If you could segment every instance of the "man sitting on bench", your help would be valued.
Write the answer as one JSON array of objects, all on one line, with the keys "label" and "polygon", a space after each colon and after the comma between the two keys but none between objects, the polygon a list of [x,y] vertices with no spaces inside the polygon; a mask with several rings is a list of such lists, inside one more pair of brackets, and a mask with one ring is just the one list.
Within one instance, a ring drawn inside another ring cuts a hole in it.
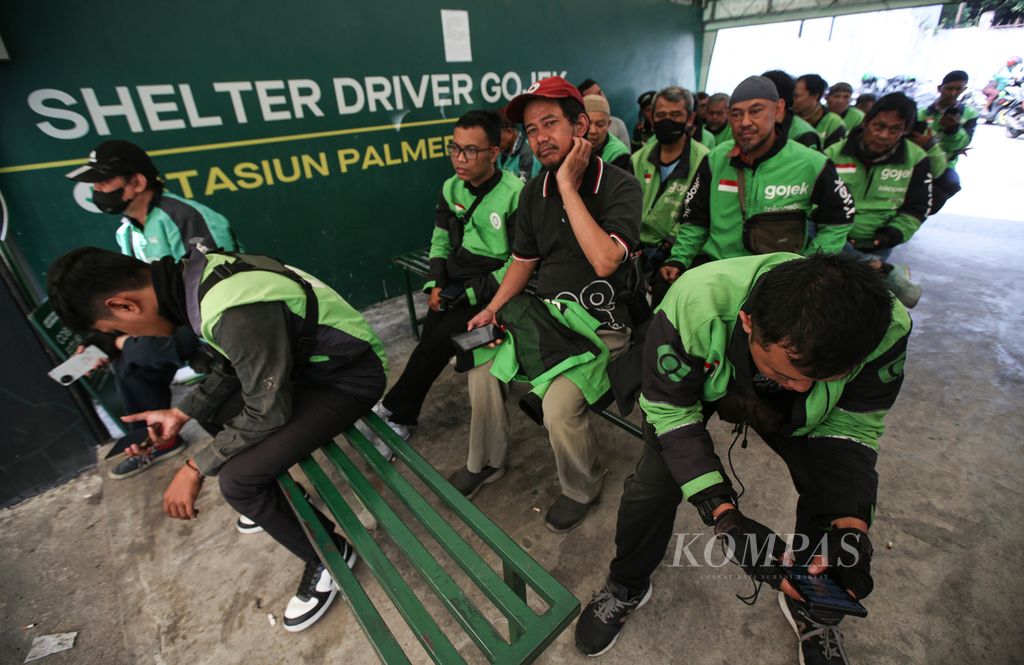
[{"label": "man sitting on bench", "polygon": [[[511,120],[523,123],[531,148],[548,172],[526,183],[518,211],[512,262],[494,298],[468,324],[469,329],[495,324],[498,312],[525,289],[537,266],[542,266],[535,295],[581,305],[587,316],[595,320],[599,341],[615,358],[629,347],[633,321],[626,303],[619,296],[628,289],[629,256],[639,243],[642,197],[639,182],[628,172],[606,166],[586,139],[590,123],[578,90],[559,76],[540,80],[508,104],[506,111]],[[587,413],[587,401],[579,386],[561,374],[553,379],[543,398],[543,418],[555,456],[562,493],[546,514],[546,526],[561,533],[577,526],[601,492],[604,475],[597,458],[597,444]],[[469,392],[472,411],[467,466],[452,477],[450,482],[467,496],[473,496],[482,485],[502,477],[507,452],[509,426],[505,408],[506,386],[491,373],[492,363],[483,364],[469,371]]]},{"label": "man sitting on bench", "polygon": [[494,111],[474,110],[463,115],[456,123],[448,148],[455,174],[444,182],[437,202],[430,251],[430,275],[424,289],[429,295],[427,316],[420,341],[413,351],[401,376],[374,410],[401,438],[408,439],[430,388],[455,353],[451,340],[452,333],[464,332],[468,322],[494,294],[505,272],[510,250],[510,228],[523,184],[514,174],[495,168],[500,149],[502,120]]},{"label": "man sitting on bench", "polygon": [[[133,414],[123,418],[128,422],[145,422],[156,445],[173,439],[190,418],[226,424],[207,446],[195,452],[177,472],[164,495],[164,510],[171,518],[190,519],[197,515],[195,503],[205,476],[218,475],[222,494],[231,506],[251,519],[306,564],[298,590],[285,609],[283,624],[288,631],[302,631],[320,618],[339,592],[275,480],[279,475],[345,430],[369,411],[386,387],[386,361],[380,340],[359,313],[330,288],[308,274],[264,256],[193,252],[178,264],[168,256],[148,265],[138,259],[87,246],[64,254],[48,270],[48,292],[55,311],[70,328],[139,336],[167,336],[186,324],[225,360],[176,407]],[[338,550],[351,568],[357,554],[339,534],[333,534]],[[335,526],[320,511],[316,515],[331,534]]]}]

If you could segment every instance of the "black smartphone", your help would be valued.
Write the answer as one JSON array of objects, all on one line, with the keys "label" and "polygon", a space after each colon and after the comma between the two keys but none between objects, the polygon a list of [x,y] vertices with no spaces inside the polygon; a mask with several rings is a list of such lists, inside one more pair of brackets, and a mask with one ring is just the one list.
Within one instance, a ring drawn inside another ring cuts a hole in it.
[{"label": "black smartphone", "polygon": [[828,575],[811,575],[806,566],[795,566],[784,569],[786,578],[807,602],[811,609],[846,614],[863,618],[867,616],[867,609],[842,588]]},{"label": "black smartphone", "polygon": [[451,302],[456,300],[465,292],[466,288],[464,284],[460,281],[452,281],[440,291],[439,296],[442,300]]},{"label": "black smartphone", "polygon": [[485,346],[503,338],[504,334],[500,327],[494,324],[473,329],[467,332],[454,334],[451,337],[452,341],[459,350],[463,352],[467,352]]}]

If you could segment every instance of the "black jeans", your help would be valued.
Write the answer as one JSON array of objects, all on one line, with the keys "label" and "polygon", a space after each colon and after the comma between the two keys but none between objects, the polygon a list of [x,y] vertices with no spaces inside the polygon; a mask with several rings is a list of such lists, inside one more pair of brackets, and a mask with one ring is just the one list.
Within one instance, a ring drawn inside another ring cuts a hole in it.
[{"label": "black jeans", "polygon": [[[121,353],[113,362],[112,366],[117,386],[126,410],[129,414],[143,411],[169,408],[171,403],[170,385],[177,370],[183,366],[198,346],[198,338],[193,337],[194,345],[180,354],[175,337],[133,337],[127,340]],[[126,425],[128,430],[144,428],[146,423],[134,423]]]},{"label": "black jeans", "polygon": [[389,420],[402,425],[416,425],[420,411],[431,386],[455,354],[456,350],[450,339],[452,334],[464,332],[470,319],[483,309],[482,304],[438,312],[429,309],[420,340],[412,353],[402,374],[383,400],[383,406],[393,413]]},{"label": "black jeans", "polygon": [[932,207],[929,214],[932,215],[939,211],[949,199],[961,190],[961,184],[960,179],[955,170],[951,168],[947,168],[940,177],[935,179],[932,186]]},{"label": "black jeans", "polygon": [[[661,563],[672,537],[677,509],[683,498],[679,485],[672,476],[659,451],[646,442],[634,473],[626,479],[618,513],[615,538],[616,554],[610,565],[610,579],[628,588],[631,596],[645,590],[653,573]],[[802,451],[808,444],[805,437],[793,438],[763,434],[762,438],[787,464],[796,490],[801,497],[811,492],[813,471]],[[795,552],[795,564],[807,564],[825,533],[814,518],[816,511],[802,497],[797,504],[794,534],[798,534],[796,544],[803,545],[801,535],[806,537],[806,546]],[[694,508],[692,509],[693,525],[701,524]]]},{"label": "black jeans", "polygon": [[[316,561],[318,557],[276,480],[279,475],[350,427],[371,409],[376,399],[357,398],[330,387],[300,385],[295,387],[292,417],[285,425],[262,441],[228,460],[221,468],[218,475],[221,492],[225,499],[235,510],[251,519],[279,543],[305,562]],[[314,507],[315,513],[329,533],[334,531],[334,524],[329,518]]]}]

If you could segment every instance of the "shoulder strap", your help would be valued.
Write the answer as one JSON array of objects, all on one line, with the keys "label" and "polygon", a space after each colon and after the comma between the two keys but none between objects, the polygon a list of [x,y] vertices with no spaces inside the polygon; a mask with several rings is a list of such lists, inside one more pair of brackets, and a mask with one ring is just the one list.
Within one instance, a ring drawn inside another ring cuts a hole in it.
[{"label": "shoulder strap", "polygon": [[[245,272],[254,271],[262,271],[280,275],[292,280],[302,287],[307,302],[301,330],[294,349],[294,361],[296,366],[306,363],[311,356],[315,345],[319,314],[318,301],[311,285],[298,274],[276,259],[272,259],[278,266],[264,265],[256,265],[248,259],[255,258],[246,255],[228,252],[218,252],[234,257],[236,261],[219,265],[215,268],[210,276],[200,284],[198,294],[199,302],[215,286],[228,277]],[[262,260],[258,263],[269,263]],[[270,257],[257,257],[261,259]]]},{"label": "shoulder strap", "polygon": [[742,168],[737,168],[737,189],[742,220],[745,222],[747,218],[747,207],[745,181],[745,169],[741,167]]}]

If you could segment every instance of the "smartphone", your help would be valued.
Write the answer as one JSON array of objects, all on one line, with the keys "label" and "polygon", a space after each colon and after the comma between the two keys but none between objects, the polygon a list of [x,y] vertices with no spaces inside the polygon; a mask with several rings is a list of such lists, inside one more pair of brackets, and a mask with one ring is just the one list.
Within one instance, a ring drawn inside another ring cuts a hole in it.
[{"label": "smartphone", "polygon": [[68,386],[95,369],[98,362],[108,358],[107,354],[94,345],[90,345],[81,353],[73,355],[68,359],[48,372],[49,377],[62,385]]},{"label": "smartphone", "polygon": [[494,324],[473,329],[467,332],[455,334],[451,336],[452,341],[459,350],[463,352],[467,352],[482,347],[486,346],[498,340],[503,339],[504,333],[501,328]]},{"label": "smartphone", "polygon": [[863,618],[867,616],[867,609],[842,588],[828,575],[811,575],[806,566],[794,566],[789,568],[783,568],[786,578],[795,589],[807,602],[811,609],[846,614]]},{"label": "smartphone", "polygon": [[466,289],[465,285],[460,281],[453,281],[440,291],[439,296],[443,301],[452,302],[459,298],[464,293]]},{"label": "smartphone", "polygon": [[145,448],[152,444],[148,435],[148,429],[142,428],[143,429],[133,430],[119,439],[106,455],[104,459],[110,459],[123,452],[128,449],[131,445],[135,444],[140,446],[140,448]]}]

